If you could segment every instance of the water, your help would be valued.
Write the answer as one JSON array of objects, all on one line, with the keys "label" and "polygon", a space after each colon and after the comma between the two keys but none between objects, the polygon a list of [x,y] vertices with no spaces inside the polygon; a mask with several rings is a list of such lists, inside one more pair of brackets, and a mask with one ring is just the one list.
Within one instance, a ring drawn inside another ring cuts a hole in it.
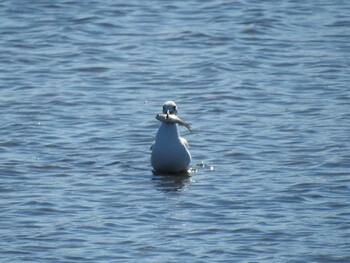
[{"label": "water", "polygon": [[[350,262],[350,91],[350,26],[348,1],[172,1],[45,1],[8,1],[0,3],[0,96],[1,118],[0,149],[0,224],[0,262]],[[149,161],[151,145],[159,125],[154,116],[160,112],[163,102],[170,99],[177,102],[181,118],[193,125],[194,134],[180,126],[181,133],[190,143],[193,158],[192,166],[197,172],[184,176],[153,175]]]}]

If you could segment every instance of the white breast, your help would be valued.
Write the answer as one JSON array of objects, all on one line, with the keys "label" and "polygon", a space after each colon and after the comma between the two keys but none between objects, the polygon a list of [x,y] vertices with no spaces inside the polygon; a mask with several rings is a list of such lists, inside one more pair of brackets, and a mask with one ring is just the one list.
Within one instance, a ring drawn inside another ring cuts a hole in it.
[{"label": "white breast", "polygon": [[191,157],[186,140],[180,137],[178,130],[177,124],[172,124],[162,123],[157,133],[155,142],[152,148],[151,163],[155,171],[169,173],[177,173],[188,170],[191,161]]}]

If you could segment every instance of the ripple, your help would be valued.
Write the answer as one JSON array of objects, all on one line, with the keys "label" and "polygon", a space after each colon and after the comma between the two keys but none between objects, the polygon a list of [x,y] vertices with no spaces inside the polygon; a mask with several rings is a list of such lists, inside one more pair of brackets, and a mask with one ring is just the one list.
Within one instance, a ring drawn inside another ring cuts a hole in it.
[{"label": "ripple", "polygon": [[[348,262],[348,226],[349,204],[346,200],[349,192],[349,121],[348,70],[347,3],[318,5],[312,2],[301,5],[293,0],[286,3],[264,2],[178,2],[169,4],[162,1],[119,4],[97,0],[78,5],[76,1],[57,3],[33,3],[24,7],[13,1],[2,1],[1,54],[1,110],[2,114],[0,152],[2,231],[3,246],[0,261],[64,262],[114,262],[116,258],[124,262],[137,262],[146,258],[152,262],[233,261],[270,262],[277,258],[281,261],[309,262],[313,261]],[[191,173],[178,176],[152,174],[149,149],[159,125],[154,117],[165,100],[176,100],[179,107],[180,116],[192,124],[196,131],[192,135],[180,127],[180,134],[189,140],[193,160]]]}]

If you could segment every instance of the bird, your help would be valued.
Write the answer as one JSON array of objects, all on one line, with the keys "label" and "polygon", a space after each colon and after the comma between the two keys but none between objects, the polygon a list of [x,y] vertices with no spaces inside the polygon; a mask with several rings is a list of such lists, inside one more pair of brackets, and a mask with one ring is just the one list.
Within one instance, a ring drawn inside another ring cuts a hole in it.
[{"label": "bird", "polygon": [[[162,121],[156,117],[156,118],[162,122],[155,137],[155,141],[151,147],[152,152],[151,155],[151,164],[155,172],[174,174],[178,173],[187,172],[191,161],[191,155],[189,151],[189,145],[186,139],[181,137],[179,132],[177,123],[173,123]],[[163,106],[163,114],[172,115],[177,116],[178,112],[178,108],[174,101],[166,101]]]}]

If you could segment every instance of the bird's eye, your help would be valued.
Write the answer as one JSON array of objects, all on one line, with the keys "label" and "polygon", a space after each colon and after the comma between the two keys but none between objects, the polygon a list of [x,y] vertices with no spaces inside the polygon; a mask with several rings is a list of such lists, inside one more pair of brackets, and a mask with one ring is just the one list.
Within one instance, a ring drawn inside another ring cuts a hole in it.
[{"label": "bird's eye", "polygon": [[173,109],[176,110],[176,106],[173,106]]}]

